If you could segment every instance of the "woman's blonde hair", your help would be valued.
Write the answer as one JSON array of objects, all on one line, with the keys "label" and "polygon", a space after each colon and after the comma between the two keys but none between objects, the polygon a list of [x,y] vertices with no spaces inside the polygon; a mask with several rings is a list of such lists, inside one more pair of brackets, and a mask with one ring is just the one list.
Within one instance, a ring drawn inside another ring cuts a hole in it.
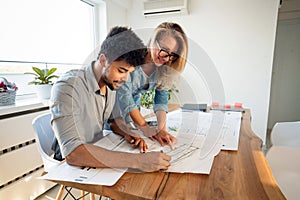
[{"label": "woman's blonde hair", "polygon": [[179,24],[171,22],[164,22],[157,26],[152,37],[149,41],[148,46],[149,47],[151,43],[156,40],[159,41],[166,37],[173,37],[176,41],[179,47],[176,53],[178,57],[175,61],[171,61],[167,62],[164,66],[157,68],[158,72],[158,87],[161,89],[171,88],[172,85],[175,79],[184,69],[186,64],[188,49],[188,44],[187,37],[185,33]]}]

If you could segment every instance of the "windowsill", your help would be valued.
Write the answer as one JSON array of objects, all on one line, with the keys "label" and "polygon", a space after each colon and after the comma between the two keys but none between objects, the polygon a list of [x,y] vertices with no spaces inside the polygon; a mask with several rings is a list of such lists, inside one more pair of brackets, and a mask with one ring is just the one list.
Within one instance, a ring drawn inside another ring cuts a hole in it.
[{"label": "windowsill", "polygon": [[17,112],[19,112],[27,110],[35,109],[44,107],[49,106],[49,100],[43,100],[39,99],[36,95],[29,95],[25,97],[17,97],[16,100],[15,104],[10,105],[0,106],[0,116]]}]

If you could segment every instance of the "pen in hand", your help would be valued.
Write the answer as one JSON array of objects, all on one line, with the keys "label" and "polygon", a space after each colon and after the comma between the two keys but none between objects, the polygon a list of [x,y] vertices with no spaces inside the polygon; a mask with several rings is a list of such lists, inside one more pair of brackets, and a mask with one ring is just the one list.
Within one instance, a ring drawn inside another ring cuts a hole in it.
[{"label": "pen in hand", "polygon": [[168,161],[169,165],[168,164],[167,168],[161,169],[158,171],[162,172],[166,172],[166,171],[170,165],[170,161],[171,157],[166,154],[165,154],[163,150],[160,150],[160,153],[164,153],[166,157],[167,156],[169,158],[165,159]]}]

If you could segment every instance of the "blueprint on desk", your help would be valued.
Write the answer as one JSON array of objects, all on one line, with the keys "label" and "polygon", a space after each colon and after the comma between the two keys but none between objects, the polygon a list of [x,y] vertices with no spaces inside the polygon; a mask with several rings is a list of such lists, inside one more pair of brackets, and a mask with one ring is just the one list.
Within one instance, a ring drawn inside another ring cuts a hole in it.
[{"label": "blueprint on desk", "polygon": [[[221,149],[228,150],[237,150],[238,148],[239,133],[242,113],[240,112],[232,112],[214,111],[207,113],[194,110],[178,110],[167,114],[167,130],[177,138],[177,142],[174,147],[174,151],[170,149],[169,146],[161,147],[164,152],[172,156],[171,165],[167,171],[183,173],[185,172],[209,174],[215,156],[219,153]],[[153,117],[149,120],[155,120]]]},{"label": "blueprint on desk", "polygon": [[[213,163],[214,157],[219,153],[221,149],[232,150],[238,150],[239,133],[241,120],[241,112],[231,112],[215,111],[208,113],[186,110],[180,110],[168,113],[166,125],[169,132],[175,136],[177,140],[172,149],[167,145],[162,146],[156,141],[151,140],[142,136],[147,143],[149,148],[148,151],[162,151],[171,156],[171,165],[167,171],[181,173],[194,173],[209,174]],[[113,169],[111,168],[105,169],[69,166],[67,163],[63,163],[53,168],[45,175],[40,178],[51,180],[58,180],[83,183],[88,184],[113,185],[125,173],[127,169]],[[121,137],[109,131],[104,138],[95,143],[95,145],[111,150],[133,153],[140,153],[138,148],[134,148]]]},{"label": "blueprint on desk", "polygon": [[221,149],[228,150],[238,150],[238,145],[239,137],[242,112],[228,111],[211,111],[211,123],[207,135],[205,142],[202,147],[202,150],[199,157],[203,158],[207,156],[217,155]]}]

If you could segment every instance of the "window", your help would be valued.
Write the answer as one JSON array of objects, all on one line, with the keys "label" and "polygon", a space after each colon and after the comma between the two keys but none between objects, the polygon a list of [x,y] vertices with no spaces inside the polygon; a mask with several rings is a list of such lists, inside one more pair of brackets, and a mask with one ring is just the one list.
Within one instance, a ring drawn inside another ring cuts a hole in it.
[{"label": "window", "polygon": [[58,73],[63,73],[71,68],[80,68],[90,53],[94,50],[96,42],[95,39],[95,28],[94,17],[95,9],[93,5],[79,0],[15,0],[13,1],[0,1],[0,19],[1,31],[0,44],[0,76],[6,78],[10,81],[16,83],[19,88],[17,95],[21,95],[33,92],[33,90],[26,84],[34,78],[22,73],[30,71],[32,66],[45,67],[58,67]]}]

